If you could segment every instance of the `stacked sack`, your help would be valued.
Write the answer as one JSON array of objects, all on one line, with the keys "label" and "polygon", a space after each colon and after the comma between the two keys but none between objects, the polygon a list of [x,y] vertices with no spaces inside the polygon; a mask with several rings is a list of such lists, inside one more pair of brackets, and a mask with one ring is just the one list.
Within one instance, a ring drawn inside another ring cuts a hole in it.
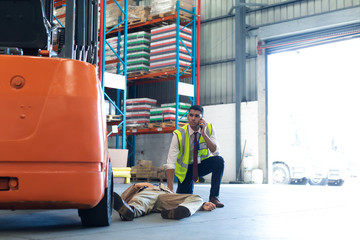
[{"label": "stacked sack", "polygon": [[126,102],[127,106],[126,107],[126,123],[127,127],[143,127],[147,126],[150,122],[150,110],[156,106],[157,102],[157,100],[148,98],[136,98],[134,99],[127,99]]},{"label": "stacked sack", "polygon": [[[147,72],[149,71],[150,59],[150,34],[144,31],[128,34],[127,47],[127,73],[129,74],[142,71]],[[117,52],[118,45],[119,43],[120,51],[119,57],[124,58],[124,39],[123,35],[121,41],[122,42],[118,43],[118,37],[114,37],[107,39],[110,46]],[[105,61],[117,60],[117,57],[106,43],[105,50]],[[110,63],[105,65],[105,71],[112,73],[117,73],[117,63]],[[123,64],[120,64],[119,70],[122,71],[123,69]]]},{"label": "stacked sack", "polygon": [[[111,49],[106,43],[105,45],[105,61],[108,61],[117,60],[117,58],[113,51]],[[117,73],[117,64],[115,61],[114,63],[110,63],[105,65],[105,71],[111,73]],[[118,44],[118,36],[107,39],[107,41],[112,48],[117,52]]]},{"label": "stacked sack", "polygon": [[[164,122],[168,122],[175,121],[176,117],[175,118],[176,110],[176,103],[169,103],[165,104],[161,104],[161,108],[163,109],[163,114]],[[188,111],[191,106],[191,104],[180,102],[179,105],[179,112],[178,121],[181,122],[187,122],[187,119],[185,115]]]},{"label": "stacked sack", "polygon": [[[186,68],[190,65],[192,60],[188,52],[192,53],[192,29],[185,27],[180,26],[181,29],[177,29],[176,24],[172,24],[167,26],[156,28],[151,29],[150,59],[150,70],[154,70],[166,68],[171,67],[176,67],[176,30],[180,31],[179,35],[182,40],[182,43],[179,39],[179,68]],[[182,46],[184,42],[185,46]],[[186,50],[185,45],[187,48]]]},{"label": "stacked sack", "polygon": [[[175,103],[169,103],[165,104],[161,104],[161,108],[154,108],[150,110],[150,123],[172,122],[175,122],[176,117],[175,116],[176,112]],[[188,110],[191,106],[191,104],[184,103],[180,102],[179,105],[179,122],[187,122],[187,119],[185,115],[188,111]]]},{"label": "stacked sack", "polygon": [[[150,58],[150,34],[144,31],[140,31],[142,32],[137,32],[129,34],[128,33],[127,50],[127,73],[131,74],[131,73],[144,71],[145,72],[149,72]],[[121,45],[123,47],[124,42],[122,38]],[[123,50],[121,50],[121,56],[123,56]]]}]

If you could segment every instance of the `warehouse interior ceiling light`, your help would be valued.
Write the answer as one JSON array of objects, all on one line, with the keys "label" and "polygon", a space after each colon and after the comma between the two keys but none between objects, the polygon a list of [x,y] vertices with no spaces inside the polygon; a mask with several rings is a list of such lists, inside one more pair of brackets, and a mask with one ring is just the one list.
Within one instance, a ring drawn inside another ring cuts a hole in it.
[{"label": "warehouse interior ceiling light", "polygon": [[310,47],[297,50],[268,55],[268,137],[269,163],[277,159],[279,155],[290,152],[295,147],[304,150],[310,161],[321,161],[320,165],[328,168],[329,160],[325,157],[319,160],[319,155],[326,156],[335,152],[340,156],[347,169],[354,170],[360,172],[360,154],[358,150],[358,145],[360,133],[360,113],[358,105],[360,101],[360,74],[359,69],[360,47],[360,38]]}]

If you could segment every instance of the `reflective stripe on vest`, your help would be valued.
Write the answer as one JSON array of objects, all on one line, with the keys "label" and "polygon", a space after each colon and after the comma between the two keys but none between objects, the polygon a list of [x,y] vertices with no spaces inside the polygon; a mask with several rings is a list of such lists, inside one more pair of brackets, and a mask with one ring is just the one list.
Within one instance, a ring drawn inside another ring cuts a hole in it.
[{"label": "reflective stripe on vest", "polygon": [[[189,163],[190,145],[189,142],[190,138],[189,136],[188,125],[190,124],[186,124],[186,125],[174,131],[173,134],[176,134],[179,144],[179,153],[177,159],[175,171],[175,174],[178,178],[181,183],[185,178],[187,170]],[[201,161],[211,156],[211,154],[207,146],[203,137],[201,136],[199,140],[199,148],[198,155],[201,159]],[[209,123],[207,123],[206,135],[211,136],[212,132],[212,125]]]}]

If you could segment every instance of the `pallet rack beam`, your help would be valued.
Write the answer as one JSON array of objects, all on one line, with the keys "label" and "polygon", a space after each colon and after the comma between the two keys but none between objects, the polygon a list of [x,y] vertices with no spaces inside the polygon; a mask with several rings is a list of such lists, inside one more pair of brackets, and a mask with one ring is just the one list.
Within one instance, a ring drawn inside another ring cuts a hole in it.
[{"label": "pallet rack beam", "polygon": [[[165,76],[177,74],[176,73],[177,70],[173,70],[171,71],[164,71],[152,73],[146,74],[140,76],[136,76],[130,77],[127,79],[130,81],[134,81],[144,79],[151,79],[153,78]],[[193,76],[189,74],[188,75],[180,76],[183,78],[187,78]],[[173,80],[175,79],[170,79]]]},{"label": "pallet rack beam", "polygon": [[[136,81],[136,79],[134,79],[128,80],[129,84],[133,83],[135,85],[142,85],[151,83],[162,82],[175,80],[177,78],[174,76],[172,77],[160,78],[152,79],[148,80]],[[192,75],[190,74],[186,74],[188,75],[182,75],[180,78],[180,79],[185,78],[191,78]],[[140,80],[142,79],[137,79]]]},{"label": "pallet rack beam", "polygon": [[[172,133],[172,132],[177,129],[174,127],[165,127],[161,128],[152,128],[134,129],[129,129],[126,131],[126,135],[128,136],[135,135],[153,134],[164,133]],[[113,133],[108,136],[115,136],[118,134]]]}]

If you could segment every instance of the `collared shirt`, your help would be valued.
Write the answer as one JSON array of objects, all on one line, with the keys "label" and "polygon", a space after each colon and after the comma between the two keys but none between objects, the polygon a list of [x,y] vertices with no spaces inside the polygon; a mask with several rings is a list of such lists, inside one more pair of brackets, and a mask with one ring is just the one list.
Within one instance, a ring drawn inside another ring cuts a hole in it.
[{"label": "collared shirt", "polygon": [[[167,160],[167,164],[164,165],[166,169],[175,169],[175,166],[179,152],[179,144],[177,136],[174,134],[172,138],[171,144],[170,146]],[[190,151],[189,154],[189,161],[191,165],[193,162],[193,157],[194,141],[193,143],[194,137],[194,130],[188,124],[189,138]],[[218,156],[220,151],[219,145],[217,140],[216,137],[216,133],[214,128],[212,125],[212,133],[210,137],[211,141],[215,144],[216,144],[216,149],[214,153],[209,150],[212,154],[214,156]],[[200,128],[198,131],[197,137],[199,141],[199,139],[201,135],[200,132]]]}]

